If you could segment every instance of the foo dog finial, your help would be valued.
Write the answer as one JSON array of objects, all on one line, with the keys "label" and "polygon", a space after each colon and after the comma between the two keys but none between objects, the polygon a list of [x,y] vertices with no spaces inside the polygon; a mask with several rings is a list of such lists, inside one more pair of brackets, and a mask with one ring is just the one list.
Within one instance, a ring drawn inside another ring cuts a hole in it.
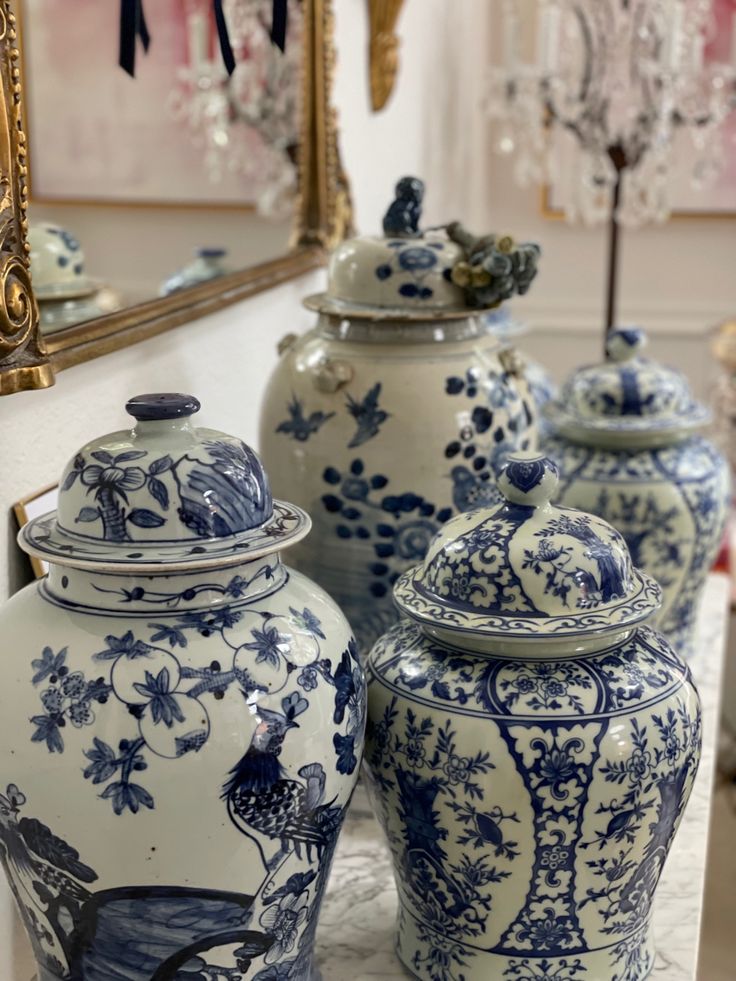
[{"label": "foo dog finial", "polygon": [[383,220],[383,229],[386,236],[392,237],[411,238],[419,236],[419,221],[421,217],[421,207],[424,194],[424,183],[417,177],[404,177],[397,182],[395,189],[395,199],[389,207]]}]

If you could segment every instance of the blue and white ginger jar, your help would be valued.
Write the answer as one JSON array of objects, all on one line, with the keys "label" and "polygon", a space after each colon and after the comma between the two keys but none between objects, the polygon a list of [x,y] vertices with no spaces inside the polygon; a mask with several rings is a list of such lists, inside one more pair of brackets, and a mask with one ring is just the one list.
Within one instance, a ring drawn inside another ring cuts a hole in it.
[{"label": "blue and white ginger jar", "polygon": [[651,921],[653,894],[697,772],[701,742],[701,712],[689,671],[663,637],[646,624],[658,606],[661,589],[648,575],[633,567],[624,540],[609,524],[591,514],[550,504],[558,480],[555,464],[537,454],[513,454],[498,481],[504,503],[453,518],[434,540],[425,561],[400,577],[394,598],[405,617],[376,643],[367,662],[369,701],[365,761],[371,798],[392,850],[399,897],[397,950],[407,969],[423,981],[638,981],[650,974],[654,960]]},{"label": "blue and white ginger jar", "polygon": [[302,981],[309,978],[320,903],[362,750],[365,707],[364,681],[349,626],[338,608],[317,585],[282,564],[280,552],[309,533],[309,517],[297,507],[274,499],[257,454],[237,438],[190,424],[200,404],[188,395],[135,397],[127,406],[136,426],[93,441],[76,454],[62,475],[58,511],[28,523],[19,536],[24,550],[50,563],[49,577],[18,592],[0,613],[4,647],[0,674],[0,857],[33,946],[41,981],[174,981]]},{"label": "blue and white ginger jar", "polygon": [[511,450],[537,446],[537,409],[518,354],[504,346],[484,322],[484,314],[514,294],[526,293],[535,274],[539,250],[535,245],[492,234],[476,240],[457,224],[423,232],[418,231],[422,184],[407,177],[397,184],[397,197],[386,213],[383,236],[367,236],[343,242],[330,257],[327,292],[307,298],[306,305],[320,314],[317,325],[301,338],[289,337],[268,386],[262,410],[260,444],[276,492],[288,495],[311,513],[316,534],[293,552],[293,563],[327,590],[345,611],[365,654],[378,635],[397,619],[390,592],[399,574],[422,558],[434,533],[454,514],[497,501],[496,474]]},{"label": "blue and white ginger jar", "polygon": [[715,445],[696,432],[710,421],[707,409],[695,401],[683,375],[641,356],[647,339],[641,329],[623,329],[613,332],[607,343],[609,361],[577,370],[564,385],[559,398],[544,407],[554,437],[545,440],[545,450],[555,459],[561,472],[558,499],[563,504],[588,510],[610,522],[623,534],[635,565],[656,578],[663,590],[662,608],[654,622],[684,657],[691,655],[699,600],[709,571],[719,551],[731,496],[729,467]]}]

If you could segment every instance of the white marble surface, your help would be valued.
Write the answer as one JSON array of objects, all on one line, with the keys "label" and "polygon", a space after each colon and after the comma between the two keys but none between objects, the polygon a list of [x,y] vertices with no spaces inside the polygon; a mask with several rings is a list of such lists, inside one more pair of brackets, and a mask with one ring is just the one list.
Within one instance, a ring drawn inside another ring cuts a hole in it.
[{"label": "white marble surface", "polygon": [[[704,707],[703,754],[694,790],[657,892],[654,919],[658,958],[652,977],[661,981],[692,981],[696,978],[719,709],[722,672],[728,617],[729,585],[726,576],[710,576],[699,618],[697,653],[691,665]],[[317,957],[324,981],[405,981],[408,977],[392,950],[396,897],[389,856],[362,789],[358,789],[340,843],[320,923]],[[0,969],[1,981],[29,981],[33,974],[33,964],[23,931],[13,914],[5,883],[0,885],[0,942]]]}]

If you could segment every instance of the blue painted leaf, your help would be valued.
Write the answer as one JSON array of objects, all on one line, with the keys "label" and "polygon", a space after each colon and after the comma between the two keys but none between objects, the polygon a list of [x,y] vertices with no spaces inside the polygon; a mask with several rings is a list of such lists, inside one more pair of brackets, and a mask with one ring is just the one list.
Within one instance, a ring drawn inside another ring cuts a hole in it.
[{"label": "blue painted leaf", "polygon": [[52,674],[57,674],[64,665],[67,653],[67,647],[62,648],[55,656],[50,646],[43,649],[41,658],[32,660],[32,666],[35,672],[32,679],[32,684],[36,685]]},{"label": "blue painted leaf", "polygon": [[127,517],[127,520],[138,527],[149,528],[160,527],[165,523],[165,519],[161,516],[147,509],[141,508],[134,508]]},{"label": "blue painted leaf", "polygon": [[169,505],[169,496],[168,491],[164,483],[154,477],[150,477],[148,481],[148,488],[150,492],[162,509],[167,510]]},{"label": "blue painted leaf", "polygon": [[384,280],[388,278],[392,275],[392,269],[390,265],[386,264],[382,264],[376,267],[375,274],[379,280]]},{"label": "blue painted leaf", "polygon": [[336,767],[338,771],[343,774],[352,774],[357,764],[357,759],[354,749],[354,736],[343,736],[336,732],[333,737],[333,742],[337,755],[337,762]]},{"label": "blue painted leaf", "polygon": [[64,743],[59,728],[57,720],[49,715],[33,716],[30,721],[37,727],[31,738],[31,742],[45,742],[49,752],[52,753],[57,752],[62,753],[64,750]]},{"label": "blue painted leaf", "polygon": [[289,720],[293,720],[296,716],[301,714],[308,709],[310,703],[297,692],[293,692],[282,699],[282,708],[286,716]]},{"label": "blue painted leaf", "polygon": [[65,491],[69,490],[73,485],[76,479],[79,475],[79,470],[73,469],[69,473],[65,479],[61,490]]},{"label": "blue painted leaf", "polygon": [[417,286],[411,283],[406,283],[401,285],[399,289],[399,293],[404,296],[409,298],[415,297],[419,295],[419,290]]},{"label": "blue painted leaf", "polygon": [[388,480],[385,476],[380,474],[375,474],[370,480],[371,487],[375,489],[380,489],[384,487],[388,484]]},{"label": "blue painted leaf", "polygon": [[111,454],[105,451],[95,451],[91,453],[92,457],[100,462],[105,464],[112,465],[113,461]]},{"label": "blue painted leaf", "polygon": [[323,478],[327,483],[335,485],[340,483],[341,477],[340,473],[333,467],[327,467],[323,473]]},{"label": "blue painted leaf", "polygon": [[169,455],[165,455],[152,463],[149,467],[149,474],[159,474],[167,470],[171,469],[173,461]]},{"label": "blue painted leaf", "polygon": [[122,462],[127,462],[141,458],[147,455],[147,451],[141,451],[127,451],[114,457],[114,464],[117,465]]},{"label": "blue painted leaf", "polygon": [[99,517],[99,509],[96,507],[83,507],[80,511],[76,519],[77,522],[89,522],[97,520]]}]

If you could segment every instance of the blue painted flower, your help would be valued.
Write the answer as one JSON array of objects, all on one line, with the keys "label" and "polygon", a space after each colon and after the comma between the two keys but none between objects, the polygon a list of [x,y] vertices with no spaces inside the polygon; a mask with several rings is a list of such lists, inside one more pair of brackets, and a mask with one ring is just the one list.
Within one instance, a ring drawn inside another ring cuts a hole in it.
[{"label": "blue painted flower", "polygon": [[80,728],[86,725],[90,725],[94,721],[95,717],[94,713],[91,708],[90,702],[86,700],[82,700],[72,704],[69,709],[69,718],[75,728]]},{"label": "blue painted flower", "polygon": [[77,699],[84,694],[86,687],[85,677],[81,671],[75,671],[64,677],[61,681],[61,689],[64,695],[72,699]]},{"label": "blue painted flower", "polygon": [[297,682],[305,691],[309,691],[315,689],[318,683],[318,675],[316,669],[311,665],[309,665],[304,667],[297,677]]},{"label": "blue painted flower", "polygon": [[460,783],[466,783],[470,777],[470,770],[471,762],[469,758],[459,756],[455,754],[450,754],[443,766],[443,770],[449,781],[453,785]]},{"label": "blue painted flower", "polygon": [[437,525],[432,522],[423,519],[419,519],[403,525],[398,529],[394,541],[395,551],[401,558],[418,561],[424,558],[430,543],[437,530]]},{"label": "blue painted flower", "polygon": [[555,788],[574,777],[576,773],[576,765],[574,759],[564,751],[556,749],[552,749],[545,755],[540,764],[540,774],[546,782]]},{"label": "blue painted flower", "polygon": [[41,696],[41,701],[44,708],[48,713],[56,713],[61,711],[63,704],[63,697],[61,692],[58,688],[50,687],[43,692]]},{"label": "blue painted flower", "polygon": [[648,777],[651,769],[651,754],[647,751],[643,751],[636,749],[626,763],[626,770],[628,771],[630,780],[633,785],[639,784]]},{"label": "blue painted flower", "polygon": [[400,265],[404,270],[411,271],[421,271],[430,269],[437,264],[438,258],[436,252],[430,249],[419,246],[414,246],[398,251],[398,260]]},{"label": "blue painted flower", "polygon": [[422,740],[416,738],[407,740],[404,752],[409,765],[415,768],[421,768],[424,764],[426,753]]},{"label": "blue painted flower", "polygon": [[299,929],[306,920],[308,913],[308,904],[299,905],[300,896],[289,894],[281,899],[278,905],[272,905],[262,913],[259,922],[274,939],[273,943],[266,954],[264,960],[269,964],[279,961],[286,954],[293,950],[299,934]]},{"label": "blue painted flower", "polygon": [[529,694],[537,691],[537,684],[536,680],[527,675],[523,675],[513,681],[513,685],[520,694]]},{"label": "blue painted flower", "polygon": [[543,849],[540,858],[540,865],[553,871],[563,866],[567,863],[569,855],[569,849],[565,848],[558,844],[548,848]]}]

